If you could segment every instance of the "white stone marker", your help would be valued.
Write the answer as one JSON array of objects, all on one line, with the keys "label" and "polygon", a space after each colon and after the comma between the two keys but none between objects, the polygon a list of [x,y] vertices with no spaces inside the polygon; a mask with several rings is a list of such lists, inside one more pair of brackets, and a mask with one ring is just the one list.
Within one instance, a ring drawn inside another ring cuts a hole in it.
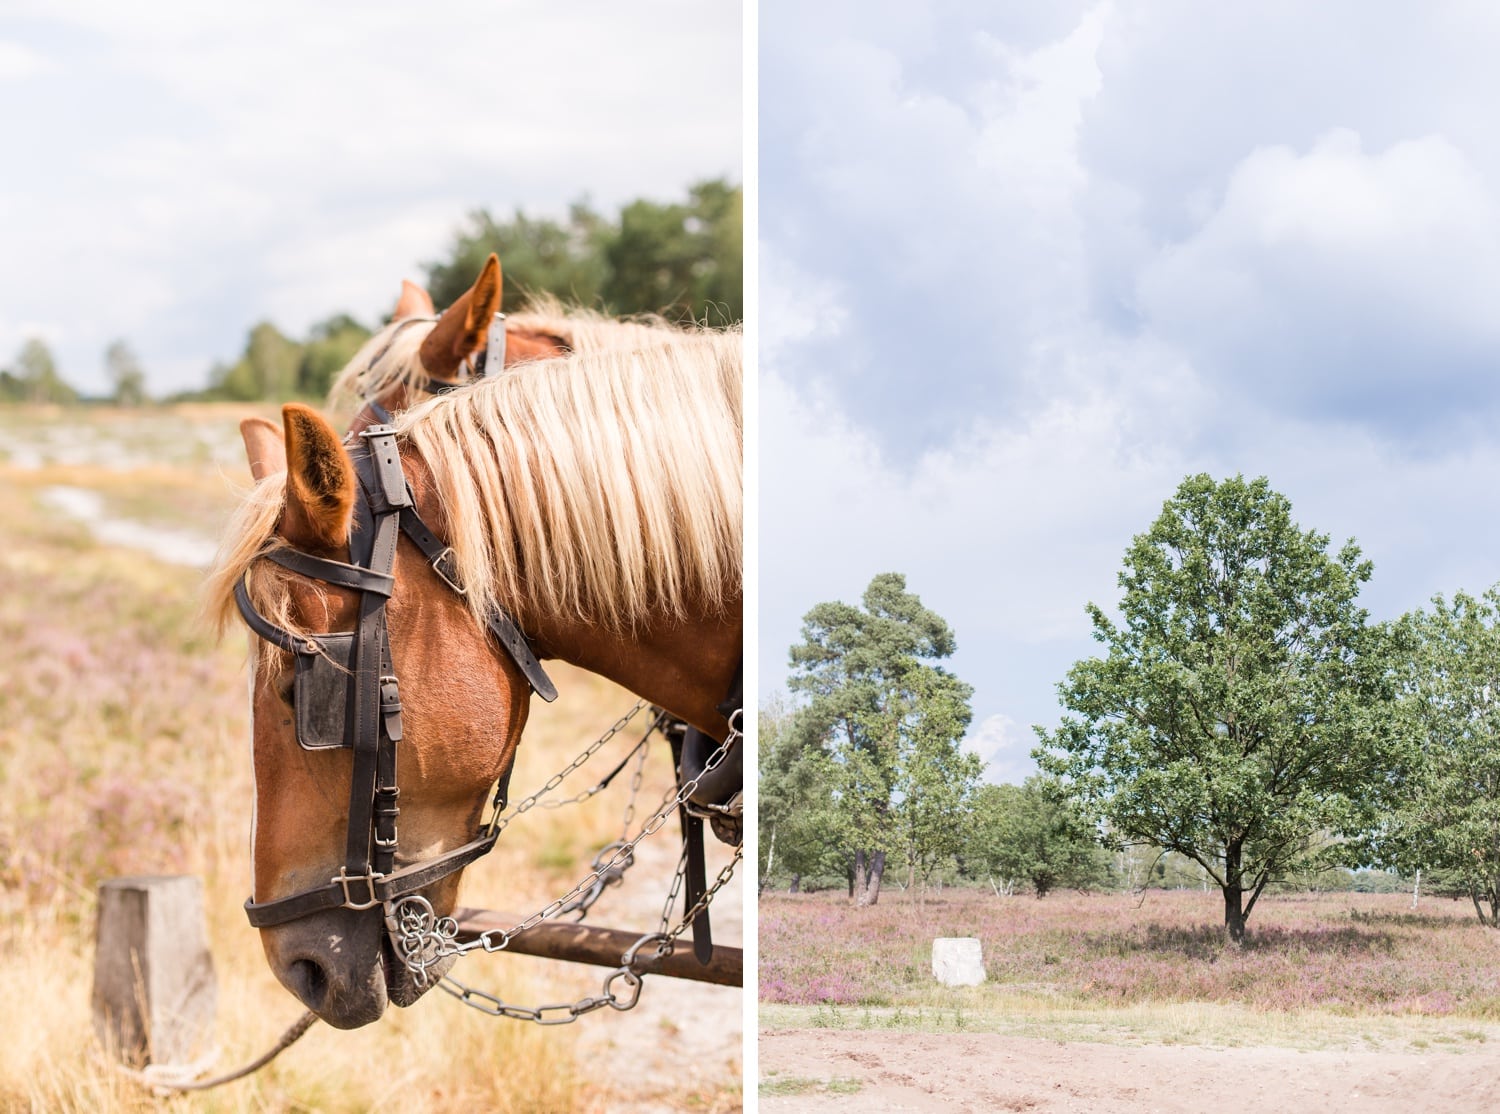
[{"label": "white stone marker", "polygon": [[948,986],[974,986],[986,982],[986,975],[982,960],[981,941],[977,938],[935,938],[933,942],[932,959],[933,976],[941,983]]}]

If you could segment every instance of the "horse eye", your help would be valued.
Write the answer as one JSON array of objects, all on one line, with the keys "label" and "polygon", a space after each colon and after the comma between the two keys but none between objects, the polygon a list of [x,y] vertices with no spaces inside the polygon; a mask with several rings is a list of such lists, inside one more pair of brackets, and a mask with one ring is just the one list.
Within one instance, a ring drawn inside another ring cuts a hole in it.
[{"label": "horse eye", "polygon": [[293,705],[293,699],[295,680],[295,671],[290,670],[280,673],[275,682],[275,691],[278,698],[285,704],[289,706]]}]

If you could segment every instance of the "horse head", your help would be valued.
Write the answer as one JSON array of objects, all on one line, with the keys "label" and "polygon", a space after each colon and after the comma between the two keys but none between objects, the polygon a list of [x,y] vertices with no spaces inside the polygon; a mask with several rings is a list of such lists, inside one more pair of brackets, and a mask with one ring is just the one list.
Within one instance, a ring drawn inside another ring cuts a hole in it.
[{"label": "horse head", "polygon": [[[499,652],[456,594],[415,545],[396,546],[391,594],[383,610],[393,669],[399,680],[399,742],[394,745],[400,785],[396,868],[434,859],[472,840],[491,786],[507,774],[529,709],[529,684],[509,655]],[[298,699],[344,702],[352,679],[347,661],[323,662],[266,642],[252,657],[251,702],[255,800],[253,831],[254,905],[261,906],[330,884],[346,866],[351,830],[351,787],[355,778],[354,749],[341,737],[314,737],[317,708],[298,708]],[[390,1001],[407,1006],[426,990],[393,955],[380,908],[340,907],[316,910],[260,929],[266,957],[277,978],[310,1009],[336,1027],[353,1028],[378,1019]],[[275,487],[275,473],[284,473],[284,502],[267,551],[287,550],[347,564],[359,490],[351,455],[329,424],[309,408],[293,404],[283,408],[284,432],[260,418],[244,422],[242,431],[253,474]],[[327,637],[359,628],[362,592],[261,560],[250,572],[258,607],[275,625],[327,653]],[[459,875],[455,870],[420,891],[441,917],[453,908]],[[434,516],[419,467],[406,471],[424,511]],[[323,692],[298,681],[321,672]],[[358,882],[353,898],[369,897]]]},{"label": "horse head", "polygon": [[[238,613],[259,638],[250,679],[255,780],[254,889],[247,911],[280,982],[335,1027],[357,1027],[418,998],[448,961],[415,976],[391,943],[404,897],[420,896],[440,919],[455,907],[458,873],[494,841],[480,825],[491,784],[504,787],[534,691],[552,696],[536,657],[559,658],[608,677],[720,741],[731,735],[725,699],[739,673],[742,637],[741,345],[737,334],[569,319],[573,352],[431,398],[386,425],[341,438],[313,409],[285,406],[282,426],[252,418],[240,427],[257,487],[231,527],[208,588],[221,622]],[[487,267],[476,286],[435,324],[391,325],[369,343],[403,361],[439,368],[484,344],[498,290],[498,266]],[[425,309],[425,294],[410,287],[402,302]]]},{"label": "horse head", "polygon": [[[567,355],[571,349],[565,340],[524,315],[521,320],[510,320],[500,314],[504,278],[497,255],[490,253],[475,283],[440,316],[428,291],[405,279],[388,327],[378,332],[335,382],[331,398],[354,397],[374,404],[371,413],[356,420],[355,431],[420,402],[423,398],[463,385],[487,348],[491,331],[498,323],[504,328],[503,367],[510,368],[527,362]],[[395,340],[408,325],[436,321],[436,325],[421,336],[420,345],[396,345]],[[485,367],[486,375],[501,369]]]}]

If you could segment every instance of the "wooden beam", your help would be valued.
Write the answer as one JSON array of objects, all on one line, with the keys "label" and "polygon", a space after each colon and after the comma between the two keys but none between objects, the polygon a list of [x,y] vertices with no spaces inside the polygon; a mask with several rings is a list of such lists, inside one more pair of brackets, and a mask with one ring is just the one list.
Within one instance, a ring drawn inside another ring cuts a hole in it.
[{"label": "wooden beam", "polygon": [[[610,967],[619,967],[623,954],[641,937],[641,933],[604,928],[581,923],[545,921],[513,937],[504,950],[511,953]],[[709,964],[701,965],[692,953],[692,948],[679,941],[679,947],[670,955],[658,960],[645,960],[654,950],[649,944],[641,948],[642,960],[635,968],[640,972],[734,987],[743,985],[743,954],[740,948],[715,944]],[[471,942],[488,930],[505,930],[526,918],[500,911],[474,909],[459,907],[453,915],[458,924],[460,942]]]}]

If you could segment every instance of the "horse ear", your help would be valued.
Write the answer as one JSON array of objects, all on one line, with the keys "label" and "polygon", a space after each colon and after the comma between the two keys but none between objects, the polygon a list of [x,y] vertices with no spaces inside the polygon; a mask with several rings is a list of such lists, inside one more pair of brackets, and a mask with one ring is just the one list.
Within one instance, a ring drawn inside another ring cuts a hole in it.
[{"label": "horse ear", "polygon": [[402,291],[392,315],[392,321],[412,316],[435,316],[435,307],[430,295],[425,289],[403,278]]},{"label": "horse ear", "polygon": [[253,417],[242,421],[239,426],[253,478],[257,482],[276,472],[285,472],[287,465],[285,445],[280,428],[265,418]]},{"label": "horse ear", "polygon": [[474,285],[450,306],[419,348],[420,360],[428,375],[438,378],[451,378],[466,358],[486,345],[491,322],[501,303],[502,275],[498,257],[491,253]]},{"label": "horse ear", "polygon": [[283,408],[288,479],[286,491],[286,505],[279,532],[286,540],[299,548],[324,552],[340,550],[347,545],[356,484],[352,466],[338,435],[325,419],[310,407],[299,404],[287,404]]}]

